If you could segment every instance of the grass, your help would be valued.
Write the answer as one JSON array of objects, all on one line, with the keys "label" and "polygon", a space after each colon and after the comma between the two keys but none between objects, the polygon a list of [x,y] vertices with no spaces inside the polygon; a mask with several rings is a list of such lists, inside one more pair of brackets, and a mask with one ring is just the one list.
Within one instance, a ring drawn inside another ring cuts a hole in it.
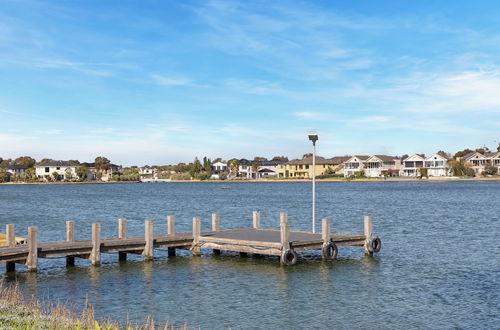
[{"label": "grass", "polygon": [[176,329],[185,330],[189,329],[186,323],[177,329],[166,321],[164,324],[156,324],[155,320],[149,315],[142,324],[133,324],[129,322],[125,327],[122,327],[119,322],[103,319],[96,320],[92,306],[89,305],[79,313],[63,305],[59,305],[43,304],[33,296],[29,299],[26,299],[21,291],[18,283],[6,286],[3,282],[0,282],[0,329],[20,329],[24,330],[33,329],[75,329],[79,330],[94,329],[99,330],[104,329],[108,330],[121,329],[133,330],[137,329],[152,330],[161,329],[168,330],[172,330]]}]

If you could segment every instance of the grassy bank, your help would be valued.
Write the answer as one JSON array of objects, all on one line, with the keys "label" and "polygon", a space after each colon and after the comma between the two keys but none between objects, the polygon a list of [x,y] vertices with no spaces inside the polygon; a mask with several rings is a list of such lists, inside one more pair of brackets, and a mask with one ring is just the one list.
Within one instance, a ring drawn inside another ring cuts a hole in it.
[{"label": "grassy bank", "polygon": [[6,285],[0,282],[0,329],[76,329],[80,330],[87,329],[131,329],[142,329],[146,330],[161,329],[166,329],[170,330],[177,329],[187,330],[189,326],[185,325],[177,328],[167,322],[162,324],[156,324],[152,318],[148,316],[142,324],[134,324],[127,322],[123,326],[119,322],[103,319],[96,320],[93,309],[90,305],[78,314],[67,306],[59,305],[44,304],[34,297],[30,299],[25,299],[20,289],[18,284],[12,285]]}]

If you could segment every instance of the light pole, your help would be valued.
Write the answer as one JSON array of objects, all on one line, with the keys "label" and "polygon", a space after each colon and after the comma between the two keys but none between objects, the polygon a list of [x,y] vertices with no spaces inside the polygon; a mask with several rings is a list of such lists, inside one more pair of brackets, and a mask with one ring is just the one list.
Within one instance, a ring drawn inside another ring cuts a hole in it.
[{"label": "light pole", "polygon": [[318,135],[314,133],[310,133],[312,134],[308,134],[309,140],[311,140],[313,144],[312,168],[312,230],[314,234],[315,232],[315,168],[316,148],[315,146],[318,139]]}]

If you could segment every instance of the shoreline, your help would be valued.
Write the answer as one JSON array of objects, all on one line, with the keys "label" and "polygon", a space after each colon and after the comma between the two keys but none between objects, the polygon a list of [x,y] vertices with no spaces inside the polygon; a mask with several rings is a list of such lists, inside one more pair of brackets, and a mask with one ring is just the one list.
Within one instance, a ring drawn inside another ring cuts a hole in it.
[{"label": "shoreline", "polygon": [[[91,184],[122,184],[145,183],[190,183],[194,182],[219,183],[264,183],[273,183],[286,182],[290,183],[297,182],[311,182],[310,179],[254,179],[250,180],[182,180],[160,181],[149,181],[145,182],[137,181],[116,181],[106,182],[102,181],[82,182],[2,182],[0,185],[68,185]],[[347,180],[343,178],[336,178],[316,179],[316,182],[454,182],[477,181],[500,181],[500,176],[495,177],[466,178],[454,177],[432,177],[423,179],[415,178],[404,178],[400,177],[394,178],[369,178],[353,179]]]}]

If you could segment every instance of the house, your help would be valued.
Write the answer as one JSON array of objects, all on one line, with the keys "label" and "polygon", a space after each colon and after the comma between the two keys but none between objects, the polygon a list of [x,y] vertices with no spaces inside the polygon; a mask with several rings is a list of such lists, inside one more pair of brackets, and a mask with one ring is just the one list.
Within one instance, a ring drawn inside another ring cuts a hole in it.
[{"label": "house", "polygon": [[73,162],[63,161],[47,161],[42,163],[41,163],[34,166],[36,176],[41,179],[49,180],[53,180],[53,173],[58,173],[60,180],[69,180],[74,178],[78,178],[77,173],[76,175],[76,170],[80,165]]},{"label": "house", "polygon": [[271,161],[261,161],[256,173],[253,172],[253,167],[252,170],[251,177],[257,179],[262,178],[275,178],[279,176],[279,175],[278,167],[286,162],[285,161],[277,160],[273,160]]},{"label": "house", "polygon": [[476,174],[476,175],[480,175],[485,169],[486,165],[488,164],[489,158],[487,155],[484,155],[478,152],[473,152],[466,155],[462,158],[466,164],[472,168]]},{"label": "house", "polygon": [[215,174],[217,174],[221,172],[228,172],[228,167],[226,162],[219,161],[212,164],[212,172]]},{"label": "house", "polygon": [[237,162],[239,162],[238,172],[240,176],[242,176],[248,178],[251,176],[252,170],[252,162],[249,160],[245,159],[241,159]]},{"label": "house", "polygon": [[443,176],[447,176],[451,175],[452,171],[448,163],[449,163],[450,159],[441,154],[437,153],[425,159],[424,165],[428,172],[426,175],[436,177]]},{"label": "house", "polygon": [[500,152],[495,152],[497,153],[492,153],[489,158],[490,162],[493,166],[496,166],[498,171],[497,174],[500,174]]},{"label": "house", "polygon": [[331,172],[333,174],[340,174],[340,175],[344,174],[344,163],[352,157],[350,156],[336,156],[329,159],[328,160],[329,163],[333,165],[333,169],[332,167]]},{"label": "house", "polygon": [[366,177],[382,177],[388,175],[392,173],[399,175],[401,167],[401,159],[392,156],[382,155],[374,155],[367,158],[364,162],[364,171]]},{"label": "house", "polygon": [[[95,166],[95,162],[92,163],[84,162],[79,165],[87,168],[87,180],[94,180],[97,178],[97,174],[98,172]],[[101,171],[101,180],[105,181],[109,181],[110,177],[111,178],[112,174],[118,171],[123,167],[115,164],[110,164],[110,169]]]},{"label": "house", "polygon": [[7,169],[5,170],[13,175],[18,176],[19,176],[25,173],[28,169],[28,167],[20,165],[0,165],[0,169],[1,168]]},{"label": "house", "polygon": [[369,157],[370,156],[359,155],[358,155],[350,157],[347,161],[345,161],[343,166],[344,168],[344,177],[351,177],[355,176],[356,172],[358,172],[363,171],[365,166],[364,163]]},{"label": "house", "polygon": [[[312,157],[307,157],[303,159],[298,159],[292,160],[283,164],[278,165],[278,176],[281,178],[312,178]],[[331,161],[326,159],[322,157],[316,156],[315,161],[315,175],[317,176],[321,175],[325,173],[327,169],[331,169],[336,166]]]},{"label": "house", "polygon": [[420,174],[420,168],[424,167],[425,158],[425,154],[413,154],[413,155],[406,158],[402,160],[402,167],[400,173],[401,176],[414,177],[419,176]]},{"label": "house", "polygon": [[157,176],[158,172],[156,167],[152,167],[147,165],[143,167],[139,167],[138,170],[140,176],[149,177],[153,178],[154,180]]}]

